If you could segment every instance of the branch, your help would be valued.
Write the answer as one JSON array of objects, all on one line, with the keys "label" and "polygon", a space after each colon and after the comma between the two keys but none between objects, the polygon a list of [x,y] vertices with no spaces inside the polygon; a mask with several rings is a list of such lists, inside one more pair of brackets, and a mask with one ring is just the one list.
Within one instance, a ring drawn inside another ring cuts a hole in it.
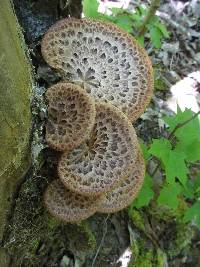
[{"label": "branch", "polygon": [[151,3],[148,11],[146,17],[145,17],[143,22],[141,26],[139,31],[138,36],[139,37],[144,35],[147,29],[147,27],[146,27],[149,22],[151,19],[155,14],[157,9],[159,8],[160,4],[160,0],[152,0],[152,2]]},{"label": "branch", "polygon": [[[200,111],[199,111],[196,113],[190,118],[182,123],[178,123],[173,130],[168,136],[167,138],[170,142],[175,136],[176,131],[184,126],[193,120],[199,115],[200,115]],[[153,178],[154,176],[160,167],[161,166],[161,162],[159,160],[159,162],[156,166],[152,173],[153,174],[150,174]]]}]

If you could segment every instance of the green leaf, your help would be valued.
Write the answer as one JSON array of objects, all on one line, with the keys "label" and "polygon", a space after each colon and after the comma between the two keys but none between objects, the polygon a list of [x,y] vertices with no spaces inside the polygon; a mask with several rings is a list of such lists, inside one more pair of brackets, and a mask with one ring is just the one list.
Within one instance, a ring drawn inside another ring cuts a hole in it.
[{"label": "green leaf", "polygon": [[184,188],[183,193],[186,198],[190,199],[199,198],[200,196],[200,173],[199,173],[196,178],[191,179],[187,182],[187,186]]},{"label": "green leaf", "polygon": [[[190,140],[195,138],[199,138],[200,140],[200,116],[194,119],[182,127],[178,129],[175,133],[175,136],[180,140],[190,143]],[[177,108],[177,114],[174,116],[168,116],[164,117],[164,121],[169,125],[169,131],[173,131],[175,127],[179,124],[183,123],[193,117],[195,113],[193,112],[189,109],[184,109],[186,110],[182,112],[178,106]]]},{"label": "green leaf", "polygon": [[195,191],[199,191],[200,187],[200,174],[199,172],[197,176],[193,181],[192,179]]},{"label": "green leaf", "polygon": [[132,32],[132,19],[126,14],[124,15],[118,15],[116,18],[115,23],[121,28],[127,31],[128,32]]},{"label": "green leaf", "polygon": [[183,189],[183,192],[182,192],[184,196],[188,199],[193,199],[194,197],[194,187],[193,183],[189,180],[186,185]]},{"label": "green leaf", "polygon": [[140,142],[140,146],[142,150],[142,151],[145,161],[148,161],[149,157],[150,159],[151,154],[149,153],[147,145],[142,141]]},{"label": "green leaf", "polygon": [[160,159],[164,160],[168,158],[169,151],[170,151],[172,147],[170,142],[169,141],[169,140],[163,138],[161,139],[153,139],[153,141],[150,147],[149,152],[150,153],[155,156],[159,158]]},{"label": "green leaf", "polygon": [[143,36],[136,37],[137,40],[142,47],[144,47],[144,36]]},{"label": "green leaf", "polygon": [[160,48],[161,46],[161,39],[162,35],[161,31],[156,27],[153,26],[149,27],[148,27],[150,31],[150,37],[151,41],[155,48]]},{"label": "green leaf", "polygon": [[160,23],[156,24],[156,26],[162,33],[165,38],[169,38],[169,33],[166,28],[165,25],[159,22]]},{"label": "green leaf", "polygon": [[142,22],[141,15],[140,15],[137,13],[133,13],[131,16],[132,20],[136,21],[140,21],[141,24]]},{"label": "green leaf", "polygon": [[154,195],[154,193],[152,189],[152,178],[147,174],[145,177],[144,183],[140,192],[139,193],[139,194],[132,204],[134,207],[139,208],[144,207],[142,206],[147,206],[153,197]]},{"label": "green leaf", "polygon": [[[185,139],[179,142],[178,143],[176,146],[176,150],[179,151],[181,151],[185,153],[185,159],[189,162],[194,162],[198,160],[200,160],[200,142],[199,137],[197,138],[193,137],[193,139],[189,141],[190,140],[185,140]],[[186,138],[189,139],[191,138]]]},{"label": "green leaf", "polygon": [[152,24],[153,26],[157,26],[158,23],[159,25],[159,17],[155,15],[156,16],[154,16],[150,19],[149,24]]},{"label": "green leaf", "polygon": [[179,202],[179,201],[178,197],[182,190],[182,188],[180,184],[176,183],[172,184],[167,184],[167,185],[163,187],[157,200],[157,203],[160,205],[164,205],[170,207],[172,209],[176,210],[178,206]]},{"label": "green leaf", "polygon": [[172,147],[170,142],[166,139],[154,139],[152,144],[148,152],[160,159],[164,166],[166,177],[167,182],[172,184],[175,180],[175,178],[178,178],[180,182],[184,185],[186,184],[187,180],[187,168],[185,164],[185,153],[182,151],[177,151],[176,149],[172,150]]},{"label": "green leaf", "polygon": [[186,222],[190,221],[196,224],[199,229],[200,229],[200,201],[195,202],[190,208],[189,207],[185,214],[184,218],[184,222]]},{"label": "green leaf", "polygon": [[139,14],[143,16],[145,16],[147,13],[148,8],[147,7],[139,6],[137,8],[138,15]]},{"label": "green leaf", "polygon": [[193,142],[199,140],[200,142],[200,134],[199,121],[194,119],[195,120],[193,120],[177,130],[175,133],[175,135],[179,141],[180,141],[186,145],[190,145]]},{"label": "green leaf", "polygon": [[[178,142],[176,146],[176,150],[185,154],[185,160],[189,162],[193,162],[199,160],[200,160],[200,124],[199,117],[196,117],[183,126],[177,129],[174,135],[177,138]],[[171,117],[165,117],[164,120],[169,126],[169,130],[172,131],[175,129],[176,125],[180,125],[193,117],[195,113],[194,114],[191,110],[187,109],[183,112],[181,111],[179,107],[178,108],[177,113],[175,116]]]},{"label": "green leaf", "polygon": [[99,2],[98,4],[97,0],[83,0],[83,12],[86,17],[93,18],[98,18],[99,16],[98,10]]},{"label": "green leaf", "polygon": [[180,182],[184,185],[186,185],[187,179],[187,174],[188,170],[185,163],[185,155],[184,153],[180,151],[178,152],[175,150],[171,150],[168,155],[168,159],[163,159],[164,167],[165,165],[166,178],[167,182],[172,183],[174,183],[176,177],[177,178],[178,178]]}]

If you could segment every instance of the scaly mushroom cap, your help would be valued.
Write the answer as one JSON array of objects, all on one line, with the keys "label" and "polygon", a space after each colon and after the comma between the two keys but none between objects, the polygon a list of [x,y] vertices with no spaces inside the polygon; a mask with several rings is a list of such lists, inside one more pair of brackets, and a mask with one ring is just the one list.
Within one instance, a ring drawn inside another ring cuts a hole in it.
[{"label": "scaly mushroom cap", "polygon": [[111,213],[116,212],[130,205],[139,192],[142,186],[144,180],[145,170],[145,165],[144,160],[141,153],[139,153],[137,159],[137,160],[134,164],[133,170],[130,173],[124,181],[113,190],[107,193],[106,194],[103,198],[101,203],[97,211],[101,213]]},{"label": "scaly mushroom cap", "polygon": [[42,53],[44,58],[48,64],[57,69],[63,74],[64,78],[80,85],[97,100],[109,101],[114,105],[121,109],[128,116],[131,121],[136,120],[144,111],[150,100],[153,89],[153,73],[151,63],[148,56],[143,48],[139,46],[133,37],[113,24],[100,21],[85,19],[80,20],[76,19],[64,19],[52,26],[45,35],[42,42]]},{"label": "scaly mushroom cap", "polygon": [[80,145],[89,135],[94,125],[96,112],[95,109],[95,103],[91,97],[81,88],[77,85],[66,83],[61,82],[55,85],[54,85],[48,89],[46,93],[46,97],[48,102],[48,118],[46,126],[46,139],[49,146],[55,149],[60,151],[71,150]]},{"label": "scaly mushroom cap", "polygon": [[81,195],[77,194],[74,193],[65,188],[59,179],[57,179],[52,182],[47,188],[44,195],[44,199],[45,205],[52,216],[53,216],[65,222],[77,222],[83,220],[87,218],[95,213],[99,204],[101,200],[101,198],[94,198]]},{"label": "scaly mushroom cap", "polygon": [[70,153],[64,153],[60,160],[58,170],[59,176],[64,185],[71,190],[84,195],[97,195],[109,191],[117,185],[130,171],[137,157],[138,145],[137,137],[133,127],[125,115],[117,108],[110,104],[102,102],[103,103],[98,102],[96,105],[96,117],[95,124],[88,141]]}]

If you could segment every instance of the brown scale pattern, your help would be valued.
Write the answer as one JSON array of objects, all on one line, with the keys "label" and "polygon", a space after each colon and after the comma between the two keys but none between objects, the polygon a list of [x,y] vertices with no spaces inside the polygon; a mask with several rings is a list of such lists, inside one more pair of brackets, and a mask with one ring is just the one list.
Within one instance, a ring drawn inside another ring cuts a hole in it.
[{"label": "brown scale pattern", "polygon": [[42,53],[47,63],[60,71],[65,79],[80,85],[98,101],[110,102],[121,109],[128,117],[132,121],[136,120],[144,111],[147,105],[149,104],[153,89],[153,73],[151,64],[148,56],[143,48],[141,48],[133,37],[113,24],[100,21],[85,19],[80,20],[74,19],[65,19],[58,22],[50,28],[44,37],[42,43]]},{"label": "brown scale pattern", "polygon": [[137,159],[132,170],[128,176],[123,181],[120,185],[119,185],[113,190],[105,194],[100,205],[99,204],[98,212],[103,213],[111,213],[116,212],[126,207],[131,204],[131,203],[137,195],[141,188],[144,180],[145,170],[145,165],[143,157],[141,153],[142,152],[139,152],[137,158]]},{"label": "brown scale pattern", "polygon": [[63,151],[69,151],[80,145],[89,135],[93,127],[95,120],[95,103],[93,100],[83,89],[76,85],[69,83],[61,82],[55,85],[54,85],[48,89],[46,93],[46,97],[48,102],[48,118],[46,126],[46,139],[49,146],[56,150]]},{"label": "brown scale pattern", "polygon": [[96,117],[95,124],[88,141],[77,148],[70,153],[64,153],[59,163],[58,170],[59,176],[64,185],[69,189],[75,192],[85,195],[98,195],[111,190],[127,175],[129,174],[136,159],[139,145],[138,144],[136,133],[130,122],[122,112],[111,104],[98,102],[96,105]]},{"label": "brown scale pattern", "polygon": [[97,198],[84,196],[77,194],[74,193],[65,188],[61,182],[57,179],[52,182],[47,188],[44,195],[44,199],[45,205],[48,210],[52,215],[61,220],[65,222],[72,222],[70,223],[77,222],[83,220],[87,218],[95,213],[98,207],[101,200],[101,198]]}]

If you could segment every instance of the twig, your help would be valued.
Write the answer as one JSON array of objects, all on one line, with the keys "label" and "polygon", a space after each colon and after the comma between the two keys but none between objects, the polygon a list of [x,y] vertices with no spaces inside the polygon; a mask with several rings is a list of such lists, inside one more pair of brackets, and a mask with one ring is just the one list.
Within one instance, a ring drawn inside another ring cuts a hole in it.
[{"label": "twig", "polygon": [[[199,115],[200,115],[200,111],[199,111],[196,113],[190,118],[182,123],[178,123],[173,130],[168,136],[167,138],[169,141],[173,139],[177,130],[181,128],[193,120]],[[152,173],[151,174],[152,177],[154,177],[154,176],[157,172],[161,165],[161,164],[160,160],[159,162],[156,166]]]},{"label": "twig", "polygon": [[157,9],[159,8],[160,4],[160,0],[152,0],[152,2],[151,3],[148,11],[146,17],[145,17],[143,22],[141,26],[139,31],[138,36],[139,37],[144,35],[147,29],[146,25],[148,24],[151,19],[155,14]]},{"label": "twig", "polygon": [[96,266],[94,265],[95,263],[101,248],[104,242],[105,237],[107,233],[107,222],[109,218],[110,214],[108,214],[104,222],[105,226],[103,235],[99,246],[96,252],[94,259],[93,259],[91,267],[92,267]]}]

